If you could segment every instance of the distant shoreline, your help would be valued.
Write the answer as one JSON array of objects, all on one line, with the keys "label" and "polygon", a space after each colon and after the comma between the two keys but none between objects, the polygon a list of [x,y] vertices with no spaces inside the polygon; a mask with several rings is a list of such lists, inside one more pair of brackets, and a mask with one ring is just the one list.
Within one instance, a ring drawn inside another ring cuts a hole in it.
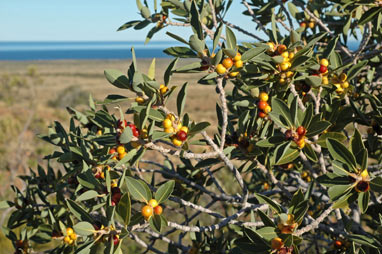
[{"label": "distant shoreline", "polygon": [[0,42],[0,60],[12,60],[16,61],[35,60],[85,59],[92,60],[97,59],[101,60],[108,59],[128,59],[132,57],[131,48],[134,47],[137,58],[168,58],[171,57],[167,55],[162,51],[168,47],[177,46],[183,46],[184,44],[177,42],[167,42],[163,41],[151,42],[146,45],[142,42],[136,41],[120,41],[104,42],[100,41],[92,42],[65,42],[58,41],[54,42]]},{"label": "distant shoreline", "polygon": [[[0,63],[4,64],[9,63],[50,63],[48,62],[60,63],[81,62],[81,63],[92,62],[111,62],[109,63],[117,62],[121,62],[130,61],[133,59],[131,58],[127,58],[123,59],[62,59],[36,60],[0,60]],[[142,61],[149,61],[151,62],[154,57],[150,58],[141,58],[137,57],[137,60]],[[160,59],[166,60],[170,60],[170,58],[157,58],[155,59],[162,60]]]},{"label": "distant shoreline", "polygon": [[[42,42],[10,42],[0,42],[0,61],[7,61],[56,60],[127,60],[132,58],[131,47],[135,48],[136,57],[141,59],[150,58],[170,58],[173,57],[162,52],[167,48],[180,46],[187,47],[188,45],[175,41],[157,41],[149,42],[146,46],[144,42],[136,41],[96,41],[92,42],[80,41],[66,42],[62,41]],[[358,45],[358,42],[349,42],[350,49],[356,49]],[[210,46],[211,41],[207,41],[207,45]]]}]

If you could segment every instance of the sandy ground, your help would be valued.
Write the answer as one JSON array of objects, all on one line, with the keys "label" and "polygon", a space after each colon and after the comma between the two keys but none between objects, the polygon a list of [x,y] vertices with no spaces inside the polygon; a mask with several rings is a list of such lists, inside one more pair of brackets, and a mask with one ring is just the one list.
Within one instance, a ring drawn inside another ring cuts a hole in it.
[{"label": "sandy ground", "polygon": [[[78,86],[82,89],[92,94],[94,98],[100,100],[104,98],[109,94],[121,94],[126,95],[126,91],[114,87],[108,83],[103,74],[104,69],[117,69],[126,72],[131,62],[130,60],[123,61],[119,60],[98,60],[94,61],[80,60],[64,60],[62,61],[50,61],[0,62],[0,75],[4,73],[12,74],[25,75],[29,66],[34,66],[37,70],[44,82],[36,88],[39,103],[45,103],[53,98],[57,97],[60,92],[70,86]],[[198,121],[215,121],[215,106],[217,98],[214,87],[197,85],[195,81],[202,76],[195,74],[177,74],[174,75],[170,86],[180,86],[185,82],[189,82],[189,96],[187,101],[186,110],[193,116],[198,116]],[[163,81],[163,76],[165,69],[170,61],[170,59],[157,59],[156,64],[156,76],[158,81]],[[147,59],[139,59],[138,64],[138,70],[145,72],[148,70],[151,60]]]}]

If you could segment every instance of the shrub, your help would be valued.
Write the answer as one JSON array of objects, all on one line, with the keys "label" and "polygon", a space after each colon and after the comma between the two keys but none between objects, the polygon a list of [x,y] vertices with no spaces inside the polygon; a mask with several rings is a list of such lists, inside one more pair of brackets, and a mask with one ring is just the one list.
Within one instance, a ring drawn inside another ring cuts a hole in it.
[{"label": "shrub", "polygon": [[51,100],[48,101],[48,105],[52,107],[57,107],[64,108],[68,106],[75,107],[79,105],[86,105],[88,101],[88,93],[84,91],[77,85],[73,85],[64,89],[59,93],[55,99]]},{"label": "shrub", "polygon": [[[117,104],[130,99],[121,95],[108,95],[103,102],[89,99],[89,110],[82,112],[68,107],[71,117],[69,131],[56,121],[43,139],[60,149],[45,158],[61,162],[63,170],[39,167],[23,178],[27,187],[22,191],[14,187],[16,200],[1,202],[1,208],[15,207],[4,231],[19,253],[32,251],[32,244],[56,243],[49,253],[93,253],[102,249],[106,253],[122,253],[123,243],[130,237],[150,252],[161,253],[381,253],[381,194],[382,190],[381,165],[382,108],[380,87],[381,73],[376,71],[381,61],[381,29],[382,9],[378,1],[262,1],[242,2],[246,10],[242,13],[256,23],[256,31],[247,31],[225,20],[225,15],[233,1],[196,1],[162,0],[160,12],[155,0],[152,14],[148,5],[137,0],[137,6],[144,19],[127,22],[119,30],[130,28],[139,29],[153,25],[147,36],[147,42],[160,30],[173,26],[191,27],[193,34],[188,40],[167,31],[169,36],[185,44],[181,47],[170,47],[164,52],[175,57],[165,71],[162,84],[155,75],[155,60],[146,74],[138,69],[134,48],[128,74],[115,70],[105,70],[105,77],[114,86],[134,92],[137,96],[128,109],[121,109]],[[187,83],[178,87],[171,83],[171,76],[180,73],[205,73],[204,77],[196,80],[202,93],[203,85],[215,86],[220,99],[216,106],[218,125],[212,137],[204,131],[211,124],[193,119],[184,111],[187,95]],[[257,42],[237,42],[234,30],[254,38]],[[145,155],[148,150],[163,155],[164,159],[148,160]],[[176,94],[177,108],[166,108],[166,102]],[[351,37],[360,41],[355,51],[348,48]],[[117,106],[120,112],[117,116],[109,113],[109,104]],[[181,58],[193,58],[192,62],[179,66]],[[201,153],[192,152],[200,147],[205,150]],[[212,45],[206,43],[211,38]]]}]

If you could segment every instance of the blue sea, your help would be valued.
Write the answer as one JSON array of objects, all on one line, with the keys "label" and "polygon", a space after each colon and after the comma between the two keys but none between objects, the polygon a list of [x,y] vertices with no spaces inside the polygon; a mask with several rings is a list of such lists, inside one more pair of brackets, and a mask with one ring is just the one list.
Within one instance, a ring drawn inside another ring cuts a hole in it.
[{"label": "blue sea", "polygon": [[99,41],[95,42],[0,42],[0,60],[48,60],[71,59],[124,59],[131,58],[131,47],[135,47],[136,56],[139,58],[163,58],[170,57],[163,52],[164,49],[173,46],[181,46],[181,43],[175,42],[156,41],[150,42],[146,45],[142,42],[137,41],[119,42],[106,42]]},{"label": "blue sea", "polygon": [[[110,42],[112,41],[82,42],[61,42],[0,42],[0,60],[14,60],[18,61],[31,60],[50,60],[73,59],[126,59],[131,58],[131,47],[135,47],[136,56],[139,58],[164,58],[171,57],[162,52],[164,49],[174,46],[185,46],[181,43],[176,41],[165,42],[167,41],[152,41],[145,45],[140,41]],[[356,48],[357,42],[351,43],[350,48]]]}]

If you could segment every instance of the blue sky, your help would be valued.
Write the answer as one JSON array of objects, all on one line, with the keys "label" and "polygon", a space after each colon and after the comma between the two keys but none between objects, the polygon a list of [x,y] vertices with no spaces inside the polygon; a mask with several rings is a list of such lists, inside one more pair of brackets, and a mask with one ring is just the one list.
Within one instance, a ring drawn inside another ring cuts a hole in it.
[{"label": "blue sky", "polygon": [[[127,30],[120,32],[116,32],[118,27],[128,21],[136,19],[142,19],[137,12],[136,4],[134,0],[67,0],[63,1],[41,0],[0,0],[0,41],[111,41],[144,40],[149,29],[139,30]],[[255,27],[249,17],[241,15],[245,8],[240,2],[235,0],[229,11],[226,19],[234,23],[255,32]],[[171,31],[177,34],[185,35],[191,28],[176,28],[172,27]],[[162,31],[155,35],[153,40],[172,40]],[[238,39],[241,40],[248,39],[247,36],[237,33]]]}]

